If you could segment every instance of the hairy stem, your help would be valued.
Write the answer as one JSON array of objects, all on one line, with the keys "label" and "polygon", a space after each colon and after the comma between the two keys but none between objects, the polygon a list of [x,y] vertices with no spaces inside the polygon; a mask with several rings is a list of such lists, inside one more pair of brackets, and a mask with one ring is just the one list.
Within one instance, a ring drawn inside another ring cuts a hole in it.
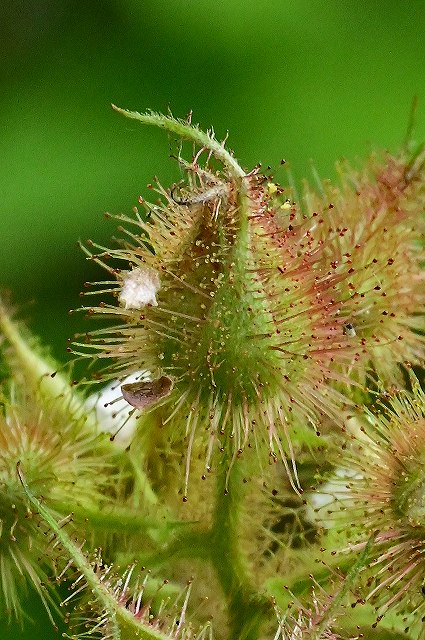
[{"label": "hairy stem", "polygon": [[244,484],[239,461],[232,461],[229,471],[229,460],[223,459],[219,469],[219,474],[213,524],[211,532],[211,559],[227,601],[230,628],[229,637],[233,640],[256,640],[259,636],[261,626],[271,612],[271,603],[255,591],[250,582],[248,571],[239,544],[239,527]]},{"label": "hairy stem", "polygon": [[315,627],[315,639],[320,640],[324,632],[329,628],[336,613],[337,613],[343,599],[353,585],[357,578],[360,570],[365,566],[369,553],[374,541],[376,534],[374,533],[368,540],[361,554],[348,573],[342,587],[334,596],[331,602],[319,623]]},{"label": "hairy stem", "polygon": [[211,134],[203,132],[196,126],[191,125],[189,122],[176,119],[170,116],[167,116],[153,112],[141,113],[120,108],[112,104],[113,109],[119,113],[129,118],[134,119],[144,124],[156,126],[166,130],[176,135],[180,138],[193,141],[199,146],[211,151],[215,158],[221,162],[229,171],[232,176],[236,178],[243,178],[246,174],[230,152],[225,149],[224,145],[216,140]]},{"label": "hairy stem", "polygon": [[62,544],[69,557],[84,577],[90,590],[109,617],[112,629],[111,640],[122,640],[121,627],[125,628],[125,637],[137,640],[169,640],[170,636],[163,633],[136,619],[125,607],[121,606],[111,594],[105,584],[96,574],[90,562],[79,547],[74,542],[65,530],[57,522],[50,512],[32,493],[25,480],[20,462],[16,465],[17,473],[27,498],[30,503]]},{"label": "hairy stem", "polygon": [[161,518],[147,517],[140,515],[134,510],[130,508],[118,507],[99,509],[79,505],[66,502],[55,502],[54,507],[61,513],[72,513],[75,521],[88,521],[91,527],[106,531],[122,532],[131,535],[136,535],[145,534],[154,541],[161,540],[175,530],[186,529],[191,525],[188,522],[175,520],[175,521],[168,520],[163,522]]}]

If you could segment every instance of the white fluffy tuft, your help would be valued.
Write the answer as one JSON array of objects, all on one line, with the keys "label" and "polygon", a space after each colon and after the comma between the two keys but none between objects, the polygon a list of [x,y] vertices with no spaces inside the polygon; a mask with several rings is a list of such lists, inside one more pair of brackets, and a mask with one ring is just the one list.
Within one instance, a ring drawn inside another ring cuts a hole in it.
[{"label": "white fluffy tuft", "polygon": [[142,268],[138,267],[121,275],[122,279],[122,287],[119,296],[120,303],[127,309],[140,309],[147,305],[157,306],[156,294],[160,287],[160,281],[158,273],[152,269],[148,268]]}]

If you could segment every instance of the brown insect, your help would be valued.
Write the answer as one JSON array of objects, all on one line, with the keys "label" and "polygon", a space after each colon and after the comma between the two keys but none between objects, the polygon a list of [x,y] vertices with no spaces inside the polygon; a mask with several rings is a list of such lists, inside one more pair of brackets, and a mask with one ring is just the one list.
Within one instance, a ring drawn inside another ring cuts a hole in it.
[{"label": "brown insect", "polygon": [[168,395],[171,391],[173,387],[173,381],[168,376],[164,376],[152,381],[142,381],[129,384],[123,384],[121,387],[122,396],[129,404],[137,409],[145,409]]}]

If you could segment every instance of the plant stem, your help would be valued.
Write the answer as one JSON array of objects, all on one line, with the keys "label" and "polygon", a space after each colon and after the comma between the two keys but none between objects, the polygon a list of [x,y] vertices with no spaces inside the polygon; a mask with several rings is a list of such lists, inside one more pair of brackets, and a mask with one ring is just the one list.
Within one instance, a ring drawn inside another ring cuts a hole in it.
[{"label": "plant stem", "polygon": [[209,561],[211,557],[211,537],[209,531],[184,531],[170,541],[168,545],[163,545],[161,549],[143,558],[143,564],[150,568],[167,565],[176,560],[185,559],[195,559],[205,561]]},{"label": "plant stem", "polygon": [[63,502],[54,502],[54,508],[61,513],[72,513],[75,521],[87,521],[91,527],[100,529],[106,531],[124,532],[130,535],[140,534],[142,533],[147,534],[149,538],[156,540],[158,536],[163,537],[165,533],[187,528],[191,524],[184,521],[166,521],[166,524],[162,523],[160,518],[157,518],[140,516],[134,509],[114,506],[113,508],[98,509],[92,507]]},{"label": "plant stem", "polygon": [[26,482],[19,461],[16,467],[18,476],[28,500],[58,539],[74,564],[84,577],[91,592],[97,599],[101,607],[107,612],[111,625],[110,640],[123,640],[121,630],[124,629],[124,636],[136,640],[169,640],[170,636],[154,628],[133,616],[130,611],[115,599],[106,585],[95,572],[89,560],[66,532],[65,528],[61,528],[49,510],[33,495]]},{"label": "plant stem", "polygon": [[243,178],[245,173],[231,153],[225,149],[224,145],[214,138],[211,134],[201,131],[197,126],[193,126],[188,122],[176,119],[170,116],[166,116],[154,112],[142,113],[126,110],[113,105],[113,109],[119,113],[129,118],[137,120],[144,124],[153,125],[167,130],[176,135],[180,138],[193,141],[201,147],[204,147],[212,152],[215,158],[224,164],[234,178]]},{"label": "plant stem", "polygon": [[243,481],[239,460],[233,461],[229,470],[229,462],[230,456],[225,455],[218,470],[217,493],[211,533],[211,560],[217,574],[218,579],[227,600],[229,623],[229,637],[233,640],[254,640],[258,638],[261,626],[271,612],[271,604],[268,599],[257,593],[250,583],[246,564],[239,546],[239,529],[242,497],[243,491]]},{"label": "plant stem", "polygon": [[345,579],[342,587],[334,596],[330,604],[327,608],[321,620],[314,628],[316,640],[320,640],[324,632],[328,629],[332,622],[332,619],[338,610],[343,599],[357,578],[359,572],[365,565],[372,545],[377,534],[373,533],[366,543],[364,548],[358,559],[354,564],[348,573]]}]

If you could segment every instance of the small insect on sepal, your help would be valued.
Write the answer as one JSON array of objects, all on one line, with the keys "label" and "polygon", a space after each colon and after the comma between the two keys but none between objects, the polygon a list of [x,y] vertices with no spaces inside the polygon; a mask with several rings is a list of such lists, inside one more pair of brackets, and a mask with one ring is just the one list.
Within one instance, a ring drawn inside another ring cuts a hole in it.
[{"label": "small insect on sepal", "polygon": [[352,323],[346,323],[343,328],[343,333],[348,337],[352,338],[356,336],[356,331]]},{"label": "small insect on sepal", "polygon": [[159,379],[151,381],[141,381],[122,385],[121,389],[123,397],[129,404],[137,409],[146,409],[158,401],[164,398],[170,394],[174,385],[172,379],[166,376],[161,376]]}]

